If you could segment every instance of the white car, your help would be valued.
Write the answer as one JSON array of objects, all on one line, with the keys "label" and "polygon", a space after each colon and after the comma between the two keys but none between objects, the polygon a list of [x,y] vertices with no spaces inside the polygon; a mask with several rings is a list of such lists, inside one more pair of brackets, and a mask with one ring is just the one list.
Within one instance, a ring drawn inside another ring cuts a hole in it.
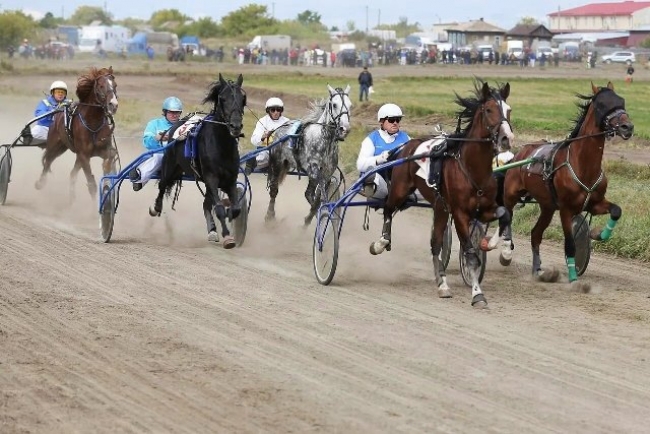
[{"label": "white car", "polygon": [[631,64],[636,62],[635,53],[628,51],[618,51],[613,53],[606,55],[601,56],[602,62],[607,64],[616,63],[620,63]]}]

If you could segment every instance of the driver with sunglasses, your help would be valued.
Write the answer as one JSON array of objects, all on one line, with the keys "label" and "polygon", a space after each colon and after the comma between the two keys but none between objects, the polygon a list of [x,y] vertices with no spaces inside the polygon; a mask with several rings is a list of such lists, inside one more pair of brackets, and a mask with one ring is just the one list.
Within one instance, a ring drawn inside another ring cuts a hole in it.
[{"label": "driver with sunglasses", "polygon": [[[403,116],[402,110],[396,104],[388,103],[381,106],[378,112],[377,117],[379,124],[379,128],[370,133],[362,142],[357,161],[357,168],[361,175],[377,166],[387,162],[391,151],[410,140],[409,135],[400,130],[400,123]],[[387,197],[388,193],[388,189],[386,181],[381,174],[377,172],[367,178],[364,183],[364,187],[361,193],[368,198],[383,199]]]},{"label": "driver with sunglasses", "polygon": [[[251,143],[257,148],[267,146],[273,142],[273,134],[276,129],[290,121],[291,120],[283,115],[284,107],[283,101],[277,97],[272,97],[267,100],[265,106],[266,115],[259,119],[251,136]],[[250,175],[256,167],[263,168],[269,165],[269,151],[263,151],[256,155],[256,159],[249,159],[246,163],[245,174]]]}]

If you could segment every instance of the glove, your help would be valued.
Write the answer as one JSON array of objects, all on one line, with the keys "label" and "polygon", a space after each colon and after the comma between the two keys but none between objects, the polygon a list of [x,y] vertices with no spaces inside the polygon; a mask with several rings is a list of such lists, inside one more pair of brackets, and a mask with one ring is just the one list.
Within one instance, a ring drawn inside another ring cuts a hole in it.
[{"label": "glove", "polygon": [[388,160],[390,155],[389,151],[385,151],[376,157],[376,162],[378,165],[386,163]]}]

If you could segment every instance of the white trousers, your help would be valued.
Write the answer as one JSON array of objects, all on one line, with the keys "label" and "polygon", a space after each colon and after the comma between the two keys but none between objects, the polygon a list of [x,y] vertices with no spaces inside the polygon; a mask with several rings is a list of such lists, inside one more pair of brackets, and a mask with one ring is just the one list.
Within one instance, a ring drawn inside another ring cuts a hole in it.
[{"label": "white trousers", "polygon": [[269,163],[270,157],[269,151],[263,151],[256,155],[256,158],[257,168],[263,168],[267,167]]},{"label": "white trousers", "polygon": [[164,154],[162,153],[156,153],[146,160],[140,164],[137,168],[140,174],[140,182],[144,185],[151,179],[153,175],[159,171],[161,167]]},{"label": "white trousers", "polygon": [[47,141],[47,139],[49,128],[41,125],[36,124],[31,126],[31,133],[34,139],[34,143],[38,143]]},{"label": "white trousers", "polygon": [[[375,185],[375,192],[372,197],[373,199],[383,200],[387,198],[388,194],[388,188],[386,180],[379,174],[377,173],[373,180]],[[420,201],[425,200],[418,190],[414,193],[409,196],[409,200]]]}]

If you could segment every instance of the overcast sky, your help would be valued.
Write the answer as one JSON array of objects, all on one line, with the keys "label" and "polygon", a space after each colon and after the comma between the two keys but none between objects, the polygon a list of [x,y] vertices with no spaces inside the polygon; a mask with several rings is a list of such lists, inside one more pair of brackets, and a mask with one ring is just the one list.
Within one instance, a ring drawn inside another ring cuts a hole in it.
[{"label": "overcast sky", "polygon": [[[129,17],[149,19],[153,11],[175,8],[190,16],[208,16],[217,21],[223,16],[247,4],[255,3],[267,6],[269,13],[279,19],[294,19],[298,13],[308,10],[319,13],[322,17],[321,21],[328,27],[336,26],[345,30],[347,21],[354,20],[357,29],[373,28],[378,22],[386,24],[397,23],[400,17],[406,17],[409,23],[418,22],[425,31],[433,24],[438,22],[465,21],[482,18],[486,21],[503,28],[511,28],[523,17],[533,17],[547,25],[546,15],[561,9],[568,9],[592,3],[606,3],[600,0],[552,0],[548,1],[530,0],[453,0],[448,2],[443,0],[360,0],[334,0],[322,1],[312,0],[255,2],[251,1],[228,0],[187,2],[175,0],[151,0],[147,1],[119,0],[97,0],[93,1],[73,0],[0,0],[0,8],[12,10],[19,9],[41,12],[51,12],[56,16],[69,17],[79,5],[85,5],[106,8],[117,20]],[[183,6],[190,6],[189,10]]]}]

